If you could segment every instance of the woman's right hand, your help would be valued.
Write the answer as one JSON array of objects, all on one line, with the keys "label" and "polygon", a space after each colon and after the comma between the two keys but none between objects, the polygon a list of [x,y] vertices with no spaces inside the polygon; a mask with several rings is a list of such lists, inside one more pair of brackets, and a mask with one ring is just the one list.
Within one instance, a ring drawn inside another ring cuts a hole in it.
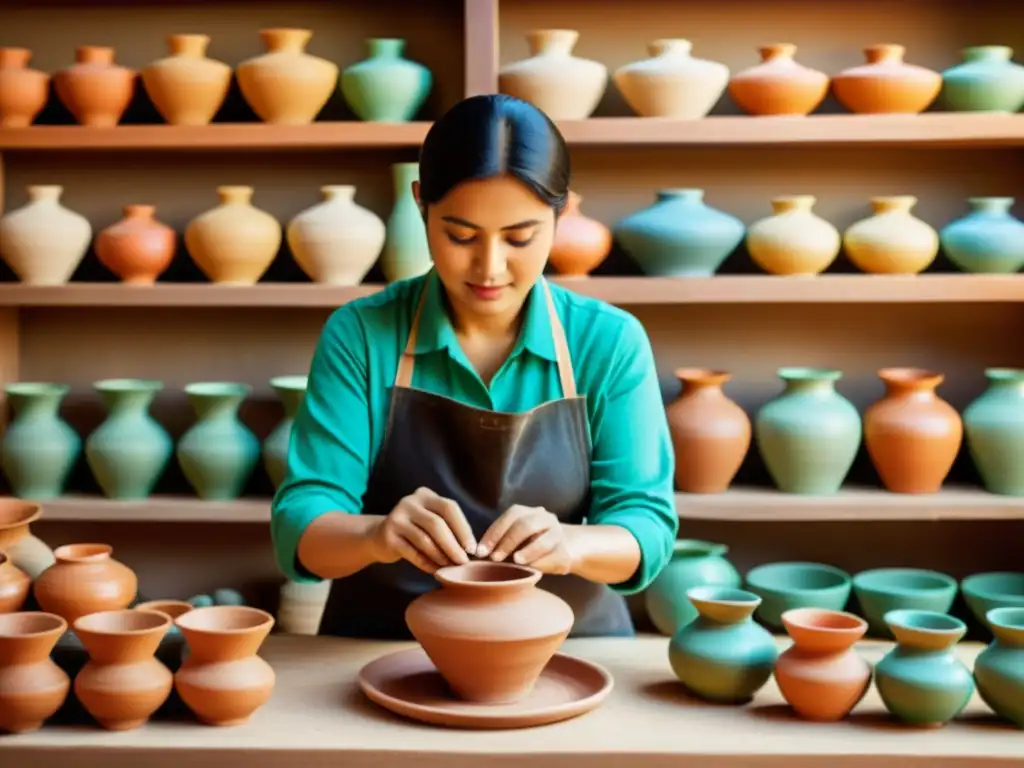
[{"label": "woman's right hand", "polygon": [[395,562],[403,558],[425,572],[432,573],[440,567],[468,563],[468,553],[475,553],[477,545],[471,529],[460,507],[455,501],[442,497],[428,488],[421,487],[411,495],[404,497],[374,530],[373,536],[378,562]]}]

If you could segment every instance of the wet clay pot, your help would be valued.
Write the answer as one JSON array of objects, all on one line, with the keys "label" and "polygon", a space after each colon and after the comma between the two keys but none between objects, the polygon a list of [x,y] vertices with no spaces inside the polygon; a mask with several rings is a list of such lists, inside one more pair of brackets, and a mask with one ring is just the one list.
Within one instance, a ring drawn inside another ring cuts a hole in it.
[{"label": "wet clay pot", "polygon": [[162,117],[171,125],[205,125],[210,123],[225,100],[232,80],[232,69],[227,64],[205,57],[211,37],[201,34],[172,34],[166,39],[171,55],[153,62],[142,70],[141,79],[147,94]]},{"label": "wet clay pot", "polygon": [[582,214],[580,208],[582,196],[570,190],[565,210],[558,221],[554,240],[550,254],[549,261],[554,270],[564,277],[585,277],[605,260],[612,248],[612,236],[609,228],[600,222]]},{"label": "wet clay pot", "polygon": [[89,660],[74,678],[74,690],[76,697],[90,715],[103,727],[109,730],[129,730],[142,727],[167,699],[173,687],[173,674],[154,656],[159,644],[171,626],[171,617],[163,613],[141,610],[117,610],[94,613],[76,620],[72,628],[89,653]]},{"label": "wet clay pot", "polygon": [[886,387],[885,396],[868,408],[864,416],[864,436],[866,449],[886,489],[898,493],[937,493],[955,461],[963,437],[963,423],[958,412],[935,393],[944,378],[942,374],[914,368],[888,368],[878,372]]},{"label": "wet clay pot", "polygon": [[934,102],[942,89],[942,77],[939,73],[917,65],[904,63],[905,47],[897,44],[877,44],[864,49],[866,63],[843,71],[832,78],[832,93],[849,112],[865,114],[913,114],[922,112]]},{"label": "wet clay pot", "polygon": [[124,218],[101,231],[96,238],[94,246],[98,260],[126,284],[151,285],[170,265],[175,254],[176,234],[173,229],[155,219],[155,205],[125,205],[123,209]]},{"label": "wet clay pot", "polygon": [[468,564],[441,568],[434,574],[443,588],[422,595],[411,603],[406,612],[406,622],[411,632],[457,696],[468,701],[491,704],[516,702],[529,694],[542,671],[567,636],[574,621],[573,609],[560,598],[537,587],[542,573],[531,568],[507,563],[472,562]]},{"label": "wet clay pot", "polygon": [[819,721],[837,721],[847,716],[862,699],[869,689],[872,676],[871,666],[851,647],[866,634],[867,622],[850,613],[812,608],[800,608],[783,612],[781,619],[794,644],[779,656],[774,674],[781,693],[786,700],[802,718]]},{"label": "wet clay pot", "polygon": [[19,568],[0,549],[0,614],[12,613],[21,610],[31,590],[31,580],[27,574]]},{"label": "wet clay pot", "polygon": [[112,47],[90,46],[81,46],[76,49],[76,64],[55,74],[53,78],[54,88],[58,97],[81,125],[92,127],[112,127],[118,124],[133,98],[137,73],[133,70],[114,63],[115,51]]},{"label": "wet clay pot", "polygon": [[0,499],[0,551],[6,555],[10,562],[34,580],[55,562],[52,549],[31,533],[30,525],[42,516],[42,508],[39,504],[12,498]]},{"label": "wet clay pot", "polygon": [[39,612],[0,614],[0,732],[21,733],[37,730],[57,712],[66,699],[70,688],[70,677],[51,660],[50,655],[57,641],[67,629],[67,624],[60,616]]},{"label": "wet clay pot", "polygon": [[271,266],[281,246],[283,235],[281,224],[270,214],[251,205],[254,189],[249,186],[221,186],[216,189],[220,205],[197,216],[186,227],[184,239],[188,253],[198,267],[210,281],[223,284],[254,285]]},{"label": "wet clay pot", "polygon": [[190,653],[175,675],[175,688],[184,703],[202,723],[217,726],[229,726],[243,723],[269,700],[275,684],[275,673],[269,664],[256,654],[274,624],[274,618],[263,610],[242,606],[211,606],[193,609],[174,620],[184,636]]},{"label": "wet clay pot", "polygon": [[124,609],[135,599],[137,591],[137,577],[131,569],[112,558],[112,547],[105,544],[66,544],[53,551],[57,561],[34,582],[33,594],[43,610],[59,615],[72,624],[81,616],[97,612]]},{"label": "wet clay pot", "polygon": [[727,490],[747,454],[751,441],[751,421],[745,411],[723,393],[722,386],[731,379],[731,374],[722,371],[694,368],[680,368],[675,373],[684,386],[680,395],[668,405],[666,410],[675,457],[675,483],[678,490],[693,493],[721,493]]},{"label": "wet clay pot", "polygon": [[747,114],[758,116],[781,115],[806,115],[812,112],[821,104],[828,92],[830,81],[829,75],[800,64],[794,60],[797,47],[790,43],[779,43],[762,46],[758,49],[762,60],[759,64],[742,71],[733,76],[728,85],[728,92],[732,100]]},{"label": "wet clay pot", "polygon": [[0,127],[11,128],[29,127],[46,104],[48,97],[50,76],[46,73],[27,67],[32,55],[29,49],[13,47],[0,47]]}]

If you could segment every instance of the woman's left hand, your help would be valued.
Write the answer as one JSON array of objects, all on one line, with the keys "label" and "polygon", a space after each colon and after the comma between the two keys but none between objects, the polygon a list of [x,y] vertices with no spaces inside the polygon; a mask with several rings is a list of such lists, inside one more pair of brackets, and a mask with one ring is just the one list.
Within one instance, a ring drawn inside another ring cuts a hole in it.
[{"label": "woman's left hand", "polygon": [[533,567],[547,574],[564,575],[571,572],[573,561],[570,545],[571,536],[555,515],[543,508],[514,505],[501,515],[489,528],[481,538],[476,551],[478,557],[500,562],[511,556],[514,563]]}]

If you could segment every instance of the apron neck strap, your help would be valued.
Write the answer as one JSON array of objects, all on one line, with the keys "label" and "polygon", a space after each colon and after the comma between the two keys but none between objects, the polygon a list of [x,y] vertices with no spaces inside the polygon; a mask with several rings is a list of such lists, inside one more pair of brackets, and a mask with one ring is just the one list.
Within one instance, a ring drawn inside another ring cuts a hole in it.
[{"label": "apron neck strap", "polygon": [[[562,391],[565,398],[572,398],[577,396],[575,377],[567,340],[563,326],[555,308],[549,285],[543,275],[540,279],[540,285],[545,295],[545,301],[551,327]],[[436,274],[432,273],[425,282],[411,326],[406,346],[400,359],[394,385],[398,387],[407,388],[411,387],[415,363],[415,351],[421,317],[429,285],[429,280],[436,279]]]}]

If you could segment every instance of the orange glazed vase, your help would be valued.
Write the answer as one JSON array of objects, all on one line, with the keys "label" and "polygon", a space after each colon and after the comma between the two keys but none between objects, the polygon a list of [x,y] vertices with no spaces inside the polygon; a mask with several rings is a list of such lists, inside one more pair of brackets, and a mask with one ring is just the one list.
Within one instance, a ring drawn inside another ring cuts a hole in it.
[{"label": "orange glazed vase", "polygon": [[868,692],[872,676],[871,666],[851,647],[866,634],[867,622],[851,613],[813,608],[799,608],[783,612],[781,619],[794,644],[778,657],[774,674],[782,696],[802,718],[819,721],[837,721],[846,717]]},{"label": "orange glazed vase", "polygon": [[582,198],[578,193],[569,190],[566,208],[558,221],[553,244],[549,259],[552,267],[563,277],[585,277],[605,260],[612,248],[612,236],[609,228],[600,222],[583,215],[580,209]]},{"label": "orange glazed vase", "polygon": [[24,48],[8,47],[0,47],[0,127],[17,128],[30,126],[47,102],[50,78],[49,74],[29,68],[28,63],[32,55],[30,50]]},{"label": "orange glazed vase", "polygon": [[112,127],[118,124],[133,98],[137,73],[133,70],[114,63],[115,51],[112,47],[80,46],[76,51],[76,64],[55,74],[53,79],[55,90],[60,100],[73,115],[80,125],[93,127]]},{"label": "orange glazed vase", "polygon": [[103,230],[97,235],[94,246],[98,260],[125,283],[130,284],[151,285],[170,265],[175,254],[176,234],[173,229],[155,219],[155,205],[128,205],[123,208],[124,218]]},{"label": "orange glazed vase", "polygon": [[864,418],[865,446],[886,490],[898,493],[924,494],[938,492],[953,464],[962,443],[963,428],[961,415],[935,392],[944,379],[942,374],[914,368],[889,368],[880,370],[878,374],[886,386],[886,395],[867,409]]},{"label": "orange glazed vase", "polygon": [[205,57],[211,37],[201,34],[171,34],[167,40],[171,55],[154,62],[142,70],[141,79],[148,96],[161,116],[171,125],[206,125],[210,123],[225,100],[232,80],[232,69],[227,64]]},{"label": "orange glazed vase", "polygon": [[675,482],[678,490],[693,493],[721,493],[727,490],[747,454],[751,441],[751,422],[745,411],[723,393],[722,386],[731,379],[730,373],[698,368],[683,368],[676,371],[676,375],[683,384],[682,392],[666,409],[675,457]]},{"label": "orange glazed vase", "polygon": [[135,599],[137,591],[137,577],[131,569],[112,558],[112,548],[107,544],[66,544],[54,550],[55,564],[46,570],[34,583],[34,595],[42,610],[61,616],[72,625],[79,617],[98,612],[125,609]]},{"label": "orange glazed vase", "polygon": [[830,81],[828,75],[795,62],[796,45],[788,43],[778,43],[759,47],[762,62],[733,76],[728,85],[728,92],[733,101],[747,114],[758,116],[783,115],[806,115],[812,112],[821,104],[828,92]]},{"label": "orange glazed vase", "polygon": [[31,590],[31,580],[29,576],[11,562],[7,555],[0,551],[0,614],[12,613],[20,610],[24,604]]},{"label": "orange glazed vase", "polygon": [[38,730],[44,722],[55,714],[64,702],[70,689],[70,678],[50,657],[52,650],[67,628],[67,623],[59,616],[38,612],[0,614],[0,732],[20,733]]},{"label": "orange glazed vase", "polygon": [[837,100],[850,112],[866,114],[900,113],[913,114],[922,112],[933,103],[941,91],[942,78],[939,73],[917,65],[904,63],[905,46],[894,44],[878,44],[863,49],[867,64],[847,69],[834,76],[832,80],[832,91]]}]

